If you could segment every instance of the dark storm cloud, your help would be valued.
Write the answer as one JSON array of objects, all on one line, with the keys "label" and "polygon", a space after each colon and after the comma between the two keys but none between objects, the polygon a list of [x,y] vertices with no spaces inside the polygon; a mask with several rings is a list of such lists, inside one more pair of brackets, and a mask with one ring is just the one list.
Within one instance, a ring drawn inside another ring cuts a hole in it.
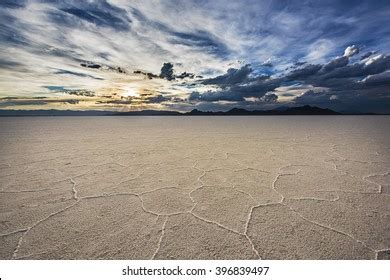
[{"label": "dark storm cloud", "polygon": [[294,70],[289,73],[286,78],[290,80],[300,80],[305,79],[317,73],[322,67],[322,65],[317,65],[309,64],[301,68],[297,69]]},{"label": "dark storm cloud", "polygon": [[241,83],[242,83],[248,80],[249,76],[252,72],[253,71],[250,65],[246,65],[239,69],[235,69],[233,68],[228,69],[227,73],[223,75],[218,76],[214,78],[204,80],[202,83],[206,85],[218,85],[222,86],[227,85],[235,85]]},{"label": "dark storm cloud", "polygon": [[[345,63],[342,58],[335,58],[343,62],[334,64],[334,60],[323,66],[323,68],[315,74],[299,79],[300,82],[317,87],[323,87],[325,90],[318,92],[311,90],[305,92],[294,100],[295,103],[321,106],[341,110],[355,110],[364,111],[371,110],[381,112],[388,112],[386,105],[390,105],[390,57],[382,54],[377,54],[366,60],[344,65]],[[328,65],[339,66],[335,68],[327,66]]]},{"label": "dark storm cloud", "polygon": [[317,86],[330,86],[332,81],[337,84],[337,81],[349,82],[354,81],[357,79],[362,79],[367,76],[370,75],[378,74],[390,69],[390,56],[379,54],[363,62],[357,62],[349,65],[349,58],[346,56],[338,57],[323,65],[307,65],[292,71],[285,76],[286,80],[300,81]]},{"label": "dark storm cloud", "polygon": [[310,105],[333,109],[342,112],[358,113],[361,112],[387,112],[390,105],[389,93],[379,88],[369,88],[371,89],[357,90],[326,91],[320,92],[315,92],[311,90],[305,92],[294,100],[294,103],[298,105]]},{"label": "dark storm cloud", "polygon": [[370,51],[361,56],[361,60],[363,60],[367,58],[376,53],[375,51]]},{"label": "dark storm cloud", "polygon": [[170,81],[174,79],[173,64],[168,62],[169,63],[164,63],[161,69],[160,76],[159,74],[160,78],[162,78],[166,79]]},{"label": "dark storm cloud", "polygon": [[253,97],[256,98],[261,98],[267,93],[275,89],[280,86],[283,80],[278,78],[263,78],[254,81],[248,84],[237,84],[230,87],[215,91],[209,91],[201,94],[197,92],[193,92],[189,97],[189,101],[206,101],[210,102],[221,101],[243,101],[247,98]]},{"label": "dark storm cloud", "polygon": [[302,104],[314,104],[321,105],[326,104],[337,99],[337,97],[332,95],[332,93],[326,92],[316,92],[312,90],[307,90],[301,95],[295,98],[295,103]]},{"label": "dark storm cloud", "polygon": [[149,97],[144,100],[143,101],[143,102],[148,103],[160,103],[164,102],[169,101],[172,99],[168,97],[166,97],[164,96],[160,94],[160,95],[153,96]]},{"label": "dark storm cloud", "polygon": [[337,57],[326,64],[322,66],[321,72],[329,72],[337,68],[343,67],[347,65],[349,62],[349,60],[347,56],[340,56],[342,57]]},{"label": "dark storm cloud", "polygon": [[[390,86],[390,71],[388,71],[386,72],[374,75],[370,75],[361,81],[360,84],[364,87],[377,86],[386,87]],[[389,92],[390,89],[388,88],[384,89]],[[390,93],[389,96],[390,98]]]},{"label": "dark storm cloud", "polygon": [[171,81],[177,79],[183,79],[188,78],[193,79],[195,76],[195,74],[186,72],[180,73],[182,74],[175,75],[174,67],[172,63],[168,62],[164,63],[160,71],[159,75],[154,74],[150,72],[145,72],[140,70],[136,70],[132,73],[136,74],[140,74],[144,75],[148,77],[148,79],[158,78],[165,79],[169,81]]},{"label": "dark storm cloud", "polygon": [[[201,93],[194,91],[189,96],[189,102],[209,102],[230,101],[240,105],[246,104],[251,99],[268,103],[277,101],[277,95],[273,91],[282,86],[288,86],[299,83],[303,89],[308,86],[322,88],[322,90],[306,90],[292,101],[297,104],[307,104],[341,109],[346,108],[347,104],[352,104],[357,108],[363,108],[366,101],[376,108],[384,108],[381,104],[388,104],[390,99],[390,57],[382,54],[371,56],[366,60],[350,64],[350,58],[360,52],[357,46],[351,46],[346,49],[343,56],[338,56],[323,64],[301,64],[286,74],[276,77],[260,75],[254,77],[252,69],[247,65],[240,69],[229,69],[226,74],[202,81],[205,85],[216,85],[220,89],[212,90]],[[288,96],[288,92],[280,95]]]},{"label": "dark storm cloud", "polygon": [[339,78],[358,77],[362,77],[368,75],[377,74],[385,71],[390,68],[390,56],[379,55],[369,60],[372,60],[365,63],[356,63],[335,69],[326,75],[324,78],[328,79],[331,78]]},{"label": "dark storm cloud", "polygon": [[244,99],[243,97],[236,94],[233,94],[229,91],[217,91],[211,92],[213,91],[208,91],[201,94],[198,92],[192,92],[189,97],[189,101],[201,101],[206,102],[227,101],[243,101]]},{"label": "dark storm cloud", "polygon": [[267,92],[272,91],[281,85],[283,81],[283,79],[279,78],[261,77],[261,78],[252,83],[248,84],[243,84],[234,86],[230,88],[230,92],[234,94],[235,93],[243,97],[260,97],[264,96]]},{"label": "dark storm cloud", "polygon": [[[247,98],[257,98],[259,99],[263,97],[269,92],[274,90],[281,85],[284,79],[278,78],[272,78],[266,75],[251,76],[253,71],[250,65],[245,65],[239,69],[229,68],[226,74],[218,76],[217,77],[204,80],[201,83],[205,85],[215,85],[220,87],[220,90],[212,91],[211,90],[203,93],[195,92],[191,93],[189,97],[189,101],[201,101],[205,102],[228,101],[243,102]],[[270,95],[268,99],[264,97],[264,101],[274,102],[277,96],[272,96]]]}]

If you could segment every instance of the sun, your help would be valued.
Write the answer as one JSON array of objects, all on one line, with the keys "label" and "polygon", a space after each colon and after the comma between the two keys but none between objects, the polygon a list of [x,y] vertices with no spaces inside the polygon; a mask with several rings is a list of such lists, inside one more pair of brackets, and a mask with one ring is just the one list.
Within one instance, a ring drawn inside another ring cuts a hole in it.
[{"label": "sun", "polygon": [[138,97],[140,96],[136,89],[132,88],[124,88],[124,93],[123,91],[122,96],[127,97]]}]

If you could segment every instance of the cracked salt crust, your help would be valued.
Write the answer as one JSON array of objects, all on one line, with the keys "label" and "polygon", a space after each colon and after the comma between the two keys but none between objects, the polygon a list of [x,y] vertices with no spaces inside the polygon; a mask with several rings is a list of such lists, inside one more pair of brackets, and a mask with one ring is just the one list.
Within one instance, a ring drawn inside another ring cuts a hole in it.
[{"label": "cracked salt crust", "polygon": [[4,118],[0,119],[0,163],[0,259],[261,259],[389,259],[390,245],[390,180],[389,117],[343,117],[169,118]]}]

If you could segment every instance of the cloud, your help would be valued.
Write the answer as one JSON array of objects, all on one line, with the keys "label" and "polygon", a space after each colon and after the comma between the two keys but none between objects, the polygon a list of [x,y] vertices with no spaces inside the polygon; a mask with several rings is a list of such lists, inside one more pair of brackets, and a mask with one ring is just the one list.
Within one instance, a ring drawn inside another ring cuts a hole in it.
[{"label": "cloud", "polygon": [[93,63],[89,63],[87,62],[85,63],[81,63],[80,66],[90,68],[96,69],[100,69],[102,66],[98,64]]},{"label": "cloud", "polygon": [[182,79],[188,78],[193,79],[195,76],[195,74],[191,73],[184,72],[180,74],[175,76],[175,78]]},{"label": "cloud", "polygon": [[197,92],[192,92],[189,97],[189,101],[202,101],[206,102],[225,101],[244,101],[244,99],[241,95],[233,93],[229,90],[225,91],[208,91],[201,94]]},{"label": "cloud", "polygon": [[158,78],[165,79],[169,81],[171,81],[177,79],[183,79],[188,78],[193,79],[195,76],[195,74],[186,72],[182,72],[181,74],[175,75],[174,72],[174,67],[172,63],[168,62],[164,63],[160,71],[160,74],[158,75],[152,73],[139,70],[136,70],[132,73],[136,74],[140,74],[144,75],[148,77],[148,79]]},{"label": "cloud", "polygon": [[322,65],[317,65],[319,64],[313,65],[314,64],[309,64],[301,68],[297,69],[294,70],[289,73],[286,78],[290,80],[300,80],[305,79],[317,73],[322,67]]},{"label": "cloud", "polygon": [[334,69],[334,70],[328,73],[323,77],[324,79],[337,78],[360,77],[369,75],[376,74],[383,72],[390,68],[390,56],[380,54],[370,59],[364,63],[359,62]]},{"label": "cloud", "polygon": [[321,91],[322,92],[318,92],[311,90],[307,90],[299,96],[295,98],[294,102],[300,104],[323,105],[324,103],[327,104],[332,101],[336,99],[334,94],[333,96],[333,94],[329,92],[325,92]]},{"label": "cloud", "polygon": [[[362,86],[375,86],[386,87],[390,86],[390,71],[387,71],[382,73],[374,75],[369,75],[362,80],[361,79],[360,84],[362,84]],[[390,90],[387,88],[383,89],[386,90]]]},{"label": "cloud", "polygon": [[154,74],[149,72],[145,72],[140,70],[136,70],[132,73],[137,74],[141,74],[147,76],[149,80],[150,79],[155,78],[159,78],[159,75]]},{"label": "cloud", "polygon": [[[246,105],[246,101],[261,102],[268,104],[277,102],[279,95],[291,100],[296,104],[307,104],[340,109],[349,107],[348,103],[360,108],[366,102],[377,108],[380,102],[388,103],[390,95],[389,89],[390,79],[390,58],[385,55],[379,54],[368,59],[350,64],[351,51],[348,56],[338,56],[323,64],[300,64],[284,75],[274,76],[255,75],[250,71],[240,71],[244,69],[252,69],[247,65],[240,69],[230,69],[226,74],[215,77],[202,82],[204,84],[209,84],[220,87],[217,89],[209,90],[205,92],[193,91],[189,96],[189,102],[217,102],[226,101],[233,102],[237,105]],[[300,87],[304,90],[301,94],[295,93]],[[294,83],[301,86],[291,88]],[[288,87],[294,93],[289,94]],[[285,90],[281,90],[284,86]]]},{"label": "cloud", "polygon": [[5,8],[15,9],[19,8],[23,8],[25,6],[26,0],[3,0],[0,2],[0,6],[4,7]]},{"label": "cloud", "polygon": [[99,80],[104,80],[104,79],[99,77],[95,77],[95,76],[83,73],[71,71],[69,70],[60,69],[56,71],[55,70],[54,74],[61,75],[71,75],[81,77],[85,77],[94,79]]},{"label": "cloud", "polygon": [[123,74],[126,74],[126,70],[121,67],[117,66],[111,66],[105,65],[89,62],[85,62],[80,64],[80,66],[87,68],[98,69],[107,71],[111,71]]},{"label": "cloud", "polygon": [[22,106],[41,106],[49,104],[78,104],[80,100],[76,99],[58,99],[54,98],[38,97],[33,98],[19,97],[10,97],[6,98],[0,98],[0,107],[5,108],[5,107]]},{"label": "cloud", "polygon": [[59,9],[55,12],[53,11],[50,15],[54,21],[60,24],[69,24],[76,19],[97,25],[98,26],[107,27],[112,28],[116,30],[129,30],[131,21],[127,14],[125,10],[121,9],[116,6],[112,5],[104,0],[99,1],[88,1],[84,2],[68,1],[61,2]]},{"label": "cloud", "polygon": [[339,57],[322,66],[322,69],[314,74],[301,79],[301,82],[319,88],[319,90],[307,90],[292,100],[296,104],[306,104],[326,107],[341,111],[360,112],[368,111],[385,112],[389,112],[386,106],[390,106],[390,94],[389,90],[390,86],[390,58],[382,53],[375,56],[370,55],[365,59],[349,65],[349,56]]},{"label": "cloud", "polygon": [[360,60],[363,60],[368,58],[372,55],[376,53],[375,51],[370,51],[361,56]]},{"label": "cloud", "polygon": [[324,59],[331,51],[333,47],[333,42],[327,39],[319,39],[311,45],[309,49],[309,53],[307,54],[306,59],[310,61],[320,61]]},{"label": "cloud", "polygon": [[159,77],[162,78],[167,79],[169,81],[173,80],[175,78],[173,72],[174,74],[173,65],[173,64],[168,62],[166,63],[164,63],[161,69]]},{"label": "cloud", "polygon": [[349,56],[344,56],[346,55],[337,57],[324,65],[322,67],[321,71],[325,73],[334,70],[334,69],[346,66],[349,62]]},{"label": "cloud", "polygon": [[[260,76],[258,79],[254,78],[251,82],[247,84],[243,83],[239,83],[225,88],[225,84],[222,84],[223,87],[219,90],[213,91],[209,91],[202,93],[196,92],[192,92],[189,97],[189,101],[206,101],[210,102],[221,101],[245,101],[245,97],[246,98],[252,97],[260,99],[270,91],[272,91],[281,85],[283,80],[279,78],[272,78]],[[264,101],[272,99],[265,98]]]},{"label": "cloud", "polygon": [[5,69],[13,69],[17,70],[20,69],[21,66],[23,66],[23,64],[16,61],[14,61],[7,59],[1,58],[0,61],[0,68]]},{"label": "cloud", "polygon": [[[309,89],[324,93],[310,96],[323,101],[323,105],[346,107],[367,105],[367,110],[383,108],[377,104],[383,102],[389,92],[387,81],[390,43],[388,23],[389,4],[384,1],[360,1],[358,9],[353,1],[327,1],[321,2],[310,0],[304,6],[298,1],[291,1],[281,4],[276,1],[237,1],[229,4],[221,0],[197,2],[191,1],[134,1],[116,0],[90,1],[6,0],[0,2],[0,41],[1,45],[0,60],[0,97],[10,95],[31,97],[45,95],[60,99],[67,90],[85,89],[86,93],[75,91],[72,95],[80,98],[84,96],[91,103],[81,102],[80,107],[93,109],[96,99],[88,95],[88,91],[105,101],[104,97],[118,103],[142,103],[149,108],[171,108],[170,106],[217,108],[229,106],[279,106],[293,101],[296,96]],[[150,98],[139,95],[146,90],[154,91]],[[51,103],[59,108],[70,103]],[[131,100],[119,99],[129,95],[134,96]],[[125,105],[111,103],[110,108]],[[114,92],[119,94],[112,98],[107,98]],[[297,84],[301,89],[290,87]],[[359,58],[360,51],[365,54]],[[329,103],[331,95],[333,102]]]},{"label": "cloud", "polygon": [[[96,95],[93,91],[84,89],[67,89],[66,87],[62,86],[44,86],[44,88],[45,88],[52,92],[61,93],[77,96],[92,97],[96,96]],[[41,97],[44,98],[46,97]]]},{"label": "cloud", "polygon": [[271,58],[269,58],[261,64],[261,66],[270,67],[272,67],[273,66]]},{"label": "cloud", "polygon": [[261,102],[268,103],[273,103],[277,102],[278,96],[275,94],[271,92],[266,93],[264,96],[263,95],[260,99]]},{"label": "cloud", "polygon": [[161,95],[152,96],[145,99],[144,102],[149,103],[160,103],[164,102],[169,101],[172,99],[168,97],[166,97],[164,96],[160,94]]},{"label": "cloud", "polygon": [[215,55],[221,57],[228,57],[230,53],[229,48],[215,36],[208,32],[200,30],[197,30],[193,32],[168,32],[171,37],[170,42],[176,44],[198,48],[210,54]]},{"label": "cloud", "polygon": [[344,54],[345,57],[351,57],[359,53],[359,48],[354,45],[350,46],[349,46],[345,49]]},{"label": "cloud", "polygon": [[70,95],[82,96],[89,97],[93,97],[97,95],[92,91],[87,90],[83,89],[78,89],[80,90],[67,90],[63,92]]},{"label": "cloud", "polygon": [[209,85],[234,85],[242,83],[248,80],[249,76],[252,72],[253,71],[249,64],[248,64],[238,69],[236,69],[232,68],[228,69],[226,74],[218,76],[214,78],[206,79],[202,81],[202,84]]},{"label": "cloud", "polygon": [[133,104],[133,102],[132,98],[126,98],[128,99],[123,99],[107,100],[100,100],[96,101],[96,104],[105,104],[122,105],[129,105]]}]

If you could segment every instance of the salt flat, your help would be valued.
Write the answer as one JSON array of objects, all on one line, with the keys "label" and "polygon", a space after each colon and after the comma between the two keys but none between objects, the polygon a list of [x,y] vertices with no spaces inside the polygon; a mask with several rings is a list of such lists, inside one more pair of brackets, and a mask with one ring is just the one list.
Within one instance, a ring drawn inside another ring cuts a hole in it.
[{"label": "salt flat", "polygon": [[0,118],[0,259],[276,259],[390,259],[390,116],[259,116],[255,117],[64,117]]}]

